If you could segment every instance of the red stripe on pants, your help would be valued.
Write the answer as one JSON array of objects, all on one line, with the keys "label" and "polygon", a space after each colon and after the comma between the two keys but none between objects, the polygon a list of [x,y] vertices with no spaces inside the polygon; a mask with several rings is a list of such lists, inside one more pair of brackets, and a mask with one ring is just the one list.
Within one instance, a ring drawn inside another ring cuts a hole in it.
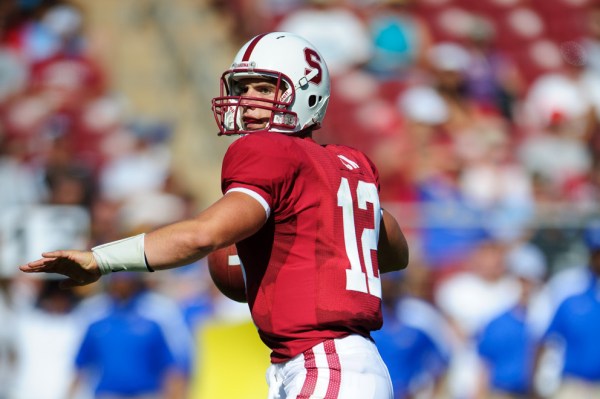
[{"label": "red stripe on pants", "polygon": [[[327,362],[329,370],[329,379],[325,399],[334,399],[338,398],[341,382],[341,365],[338,353],[337,355],[335,344],[333,340],[328,340],[323,343]],[[314,350],[310,349],[304,353],[306,375],[303,386],[300,393],[297,397],[297,399],[308,399],[314,392],[316,387],[318,376],[318,369],[316,368],[316,364]]]},{"label": "red stripe on pants", "polygon": [[305,367],[306,371],[306,375],[302,389],[300,393],[297,397],[297,399],[308,399],[314,392],[316,386],[318,374],[318,369],[316,368],[316,364],[315,357],[313,349],[310,349],[304,352]]},{"label": "red stripe on pants", "polygon": [[324,346],[329,369],[330,371],[330,378],[326,395],[326,399],[333,399],[337,398],[339,393],[341,382],[341,366],[339,356],[336,351],[335,343],[333,340],[329,340],[324,342]]}]

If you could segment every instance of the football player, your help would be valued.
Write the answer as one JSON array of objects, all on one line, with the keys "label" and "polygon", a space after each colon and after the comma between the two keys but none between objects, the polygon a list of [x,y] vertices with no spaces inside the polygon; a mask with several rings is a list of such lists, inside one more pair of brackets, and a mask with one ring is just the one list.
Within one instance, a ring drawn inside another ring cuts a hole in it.
[{"label": "football player", "polygon": [[362,153],[346,146],[317,144],[312,137],[324,118],[330,94],[330,80],[326,64],[317,49],[301,37],[286,32],[272,32],[254,37],[241,48],[229,69],[221,76],[221,95],[213,99],[212,107],[221,135],[242,135],[227,149],[222,166],[222,198],[195,217],[142,234],[96,247],[89,251],[61,250],[42,254],[42,258],[20,267],[26,273],[61,273],[69,278],[62,283],[66,288],[92,283],[105,274],[118,271],[156,271],[190,264],[215,250],[235,243],[245,272],[247,301],[261,339],[272,351],[268,377],[270,398],[393,398],[392,387],[387,370],[369,334],[382,326],[380,274],[405,268],[408,262],[408,246],[397,221],[380,206],[378,173],[374,164]]}]

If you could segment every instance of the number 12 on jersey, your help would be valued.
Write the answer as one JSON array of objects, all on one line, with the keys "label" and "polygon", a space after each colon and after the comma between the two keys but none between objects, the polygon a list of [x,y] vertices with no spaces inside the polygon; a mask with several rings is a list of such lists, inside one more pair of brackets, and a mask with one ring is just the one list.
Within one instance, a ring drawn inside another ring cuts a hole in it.
[{"label": "number 12 on jersey", "polygon": [[[376,184],[359,181],[356,190],[356,199],[358,208],[366,211],[368,202],[373,205],[373,228],[357,225],[354,213],[354,201],[351,188],[348,179],[343,177],[337,193],[338,206],[342,208],[344,239],[347,256],[350,263],[350,269],[346,270],[346,289],[371,294],[381,299],[381,285],[379,276],[375,276],[372,252],[377,250],[381,211]],[[360,259],[362,254],[366,273],[362,270]]]}]

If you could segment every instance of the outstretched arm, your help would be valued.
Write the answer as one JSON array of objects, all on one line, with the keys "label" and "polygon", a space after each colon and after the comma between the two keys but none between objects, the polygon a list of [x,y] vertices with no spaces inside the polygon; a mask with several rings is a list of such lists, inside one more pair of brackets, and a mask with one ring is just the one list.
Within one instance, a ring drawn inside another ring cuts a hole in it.
[{"label": "outstretched arm", "polygon": [[[266,223],[266,213],[261,204],[249,195],[239,192],[230,192],[194,218],[186,220],[162,227],[146,234],[138,247],[144,250],[138,254],[138,263],[144,264],[144,255],[149,267],[153,270],[162,270],[182,266],[204,257],[214,250],[228,246],[257,232]],[[69,278],[62,283],[63,288],[85,285],[96,281],[102,276],[98,255],[90,251],[61,250],[43,253],[41,259],[20,266],[20,270],[27,273],[56,273],[64,275]],[[118,263],[120,252],[112,250],[110,254],[110,262]],[[128,260],[136,257],[136,250],[126,246]]]},{"label": "outstretched arm", "polygon": [[227,194],[193,219],[187,220],[163,227],[147,234],[145,238],[145,252],[148,263],[154,270],[159,270],[182,266],[204,257],[214,250],[228,246],[244,239],[257,232],[266,223],[266,212],[260,203],[247,194],[239,192],[232,192]]},{"label": "outstretched arm", "polygon": [[404,269],[408,265],[409,257],[409,250],[407,242],[403,233],[395,218],[387,211],[383,209],[378,248],[378,260],[380,272],[385,273]]}]

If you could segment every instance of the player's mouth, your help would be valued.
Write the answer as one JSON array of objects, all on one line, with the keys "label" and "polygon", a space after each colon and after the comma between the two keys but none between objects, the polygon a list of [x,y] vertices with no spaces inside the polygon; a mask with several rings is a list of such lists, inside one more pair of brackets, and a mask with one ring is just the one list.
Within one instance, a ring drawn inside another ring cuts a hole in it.
[{"label": "player's mouth", "polygon": [[243,120],[244,126],[245,124],[246,129],[255,129],[264,128],[267,124],[268,120],[266,119],[259,119],[248,117],[244,117]]}]

